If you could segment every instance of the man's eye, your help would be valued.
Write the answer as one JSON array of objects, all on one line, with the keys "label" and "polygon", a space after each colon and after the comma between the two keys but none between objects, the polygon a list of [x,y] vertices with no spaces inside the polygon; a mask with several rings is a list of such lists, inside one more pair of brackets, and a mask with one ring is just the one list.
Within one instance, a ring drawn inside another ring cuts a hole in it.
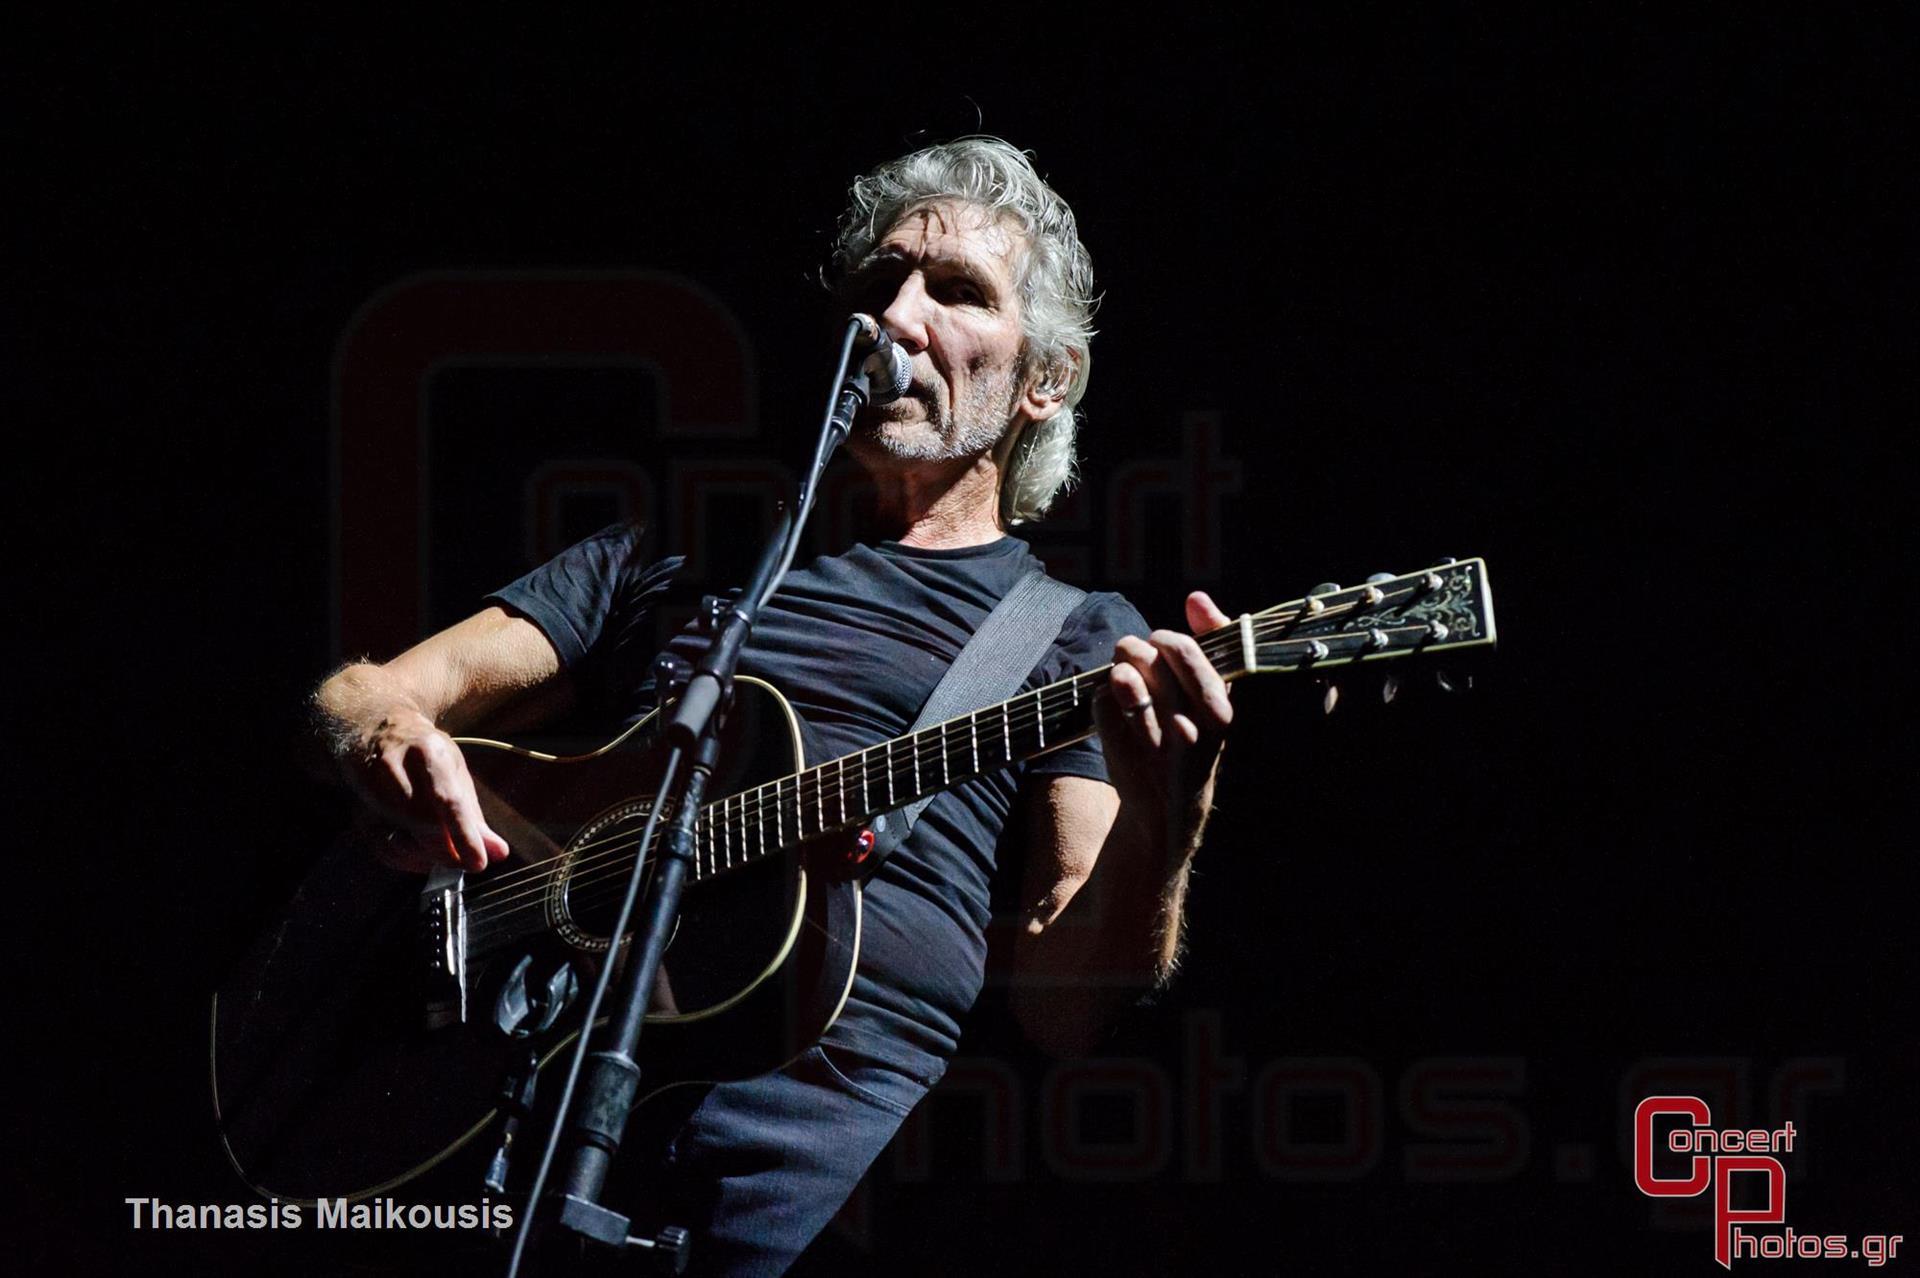
[{"label": "man's eye", "polygon": [[871,277],[854,281],[850,291],[851,299],[864,310],[884,310],[894,297],[898,290],[896,282],[881,277]]}]

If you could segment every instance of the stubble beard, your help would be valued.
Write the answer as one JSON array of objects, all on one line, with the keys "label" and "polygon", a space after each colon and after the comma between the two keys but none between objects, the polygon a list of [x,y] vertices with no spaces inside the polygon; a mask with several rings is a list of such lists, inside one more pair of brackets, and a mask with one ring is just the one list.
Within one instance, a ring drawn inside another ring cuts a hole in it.
[{"label": "stubble beard", "polygon": [[945,462],[980,456],[998,444],[1011,424],[1018,385],[1010,371],[997,379],[974,382],[961,403],[948,409],[935,397],[912,396],[928,410],[923,430],[889,430],[888,409],[883,407],[865,434],[889,458],[911,462]]}]

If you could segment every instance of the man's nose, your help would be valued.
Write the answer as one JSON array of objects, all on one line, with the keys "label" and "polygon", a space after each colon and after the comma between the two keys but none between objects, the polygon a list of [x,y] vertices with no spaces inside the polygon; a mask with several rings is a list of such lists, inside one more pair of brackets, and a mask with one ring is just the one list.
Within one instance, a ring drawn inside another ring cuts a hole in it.
[{"label": "man's nose", "polygon": [[929,300],[921,274],[915,271],[904,278],[891,302],[878,319],[897,343],[906,348],[910,354],[917,354],[927,347],[927,311]]}]

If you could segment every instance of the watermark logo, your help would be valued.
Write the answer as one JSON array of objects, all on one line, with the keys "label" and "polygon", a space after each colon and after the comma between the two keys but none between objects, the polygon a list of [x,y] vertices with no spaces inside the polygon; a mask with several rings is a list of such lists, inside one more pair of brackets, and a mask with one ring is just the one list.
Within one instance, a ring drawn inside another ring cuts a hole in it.
[{"label": "watermark logo", "polygon": [[[1780,1232],[1751,1233],[1745,1225],[1785,1225],[1787,1169],[1778,1155],[1792,1155],[1799,1132],[1791,1119],[1778,1128],[1714,1128],[1709,1105],[1697,1096],[1648,1096],[1636,1106],[1633,1130],[1634,1182],[1643,1194],[1658,1199],[1696,1197],[1712,1191],[1714,1258],[1722,1267],[1730,1269],[1734,1259],[1864,1259],[1870,1267],[1879,1267],[1894,1258],[1904,1236],[1877,1234],[1863,1236],[1804,1234],[1788,1228]],[[1736,1179],[1762,1189],[1763,1206],[1735,1207]],[[1676,1174],[1669,1160],[1656,1159],[1662,1151],[1684,1157],[1685,1172]]]}]

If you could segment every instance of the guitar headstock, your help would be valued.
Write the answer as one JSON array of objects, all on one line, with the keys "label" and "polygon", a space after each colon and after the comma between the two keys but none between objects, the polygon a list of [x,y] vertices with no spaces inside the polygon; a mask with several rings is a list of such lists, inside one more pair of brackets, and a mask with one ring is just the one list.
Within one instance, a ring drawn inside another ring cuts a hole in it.
[{"label": "guitar headstock", "polygon": [[1308,671],[1360,662],[1492,645],[1496,640],[1494,613],[1484,559],[1452,560],[1398,577],[1380,576],[1358,587],[1328,589],[1240,618],[1204,636],[1201,646],[1229,679],[1250,673]]}]

